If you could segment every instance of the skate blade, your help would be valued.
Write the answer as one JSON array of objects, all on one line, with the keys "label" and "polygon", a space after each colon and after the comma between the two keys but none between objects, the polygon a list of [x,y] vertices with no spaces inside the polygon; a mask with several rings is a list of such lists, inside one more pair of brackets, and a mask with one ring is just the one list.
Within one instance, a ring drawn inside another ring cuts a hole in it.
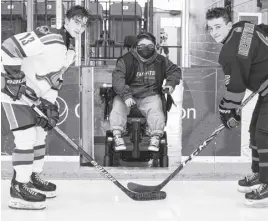
[{"label": "skate blade", "polygon": [[46,203],[44,202],[30,202],[20,199],[11,198],[8,205],[9,207],[14,209],[29,210],[41,210],[46,208]]},{"label": "skate blade", "polygon": [[268,198],[261,200],[249,200],[247,198],[244,204],[249,207],[259,208],[268,207]]},{"label": "skate blade", "polygon": [[31,190],[35,190],[33,191],[46,195],[46,198],[55,198],[56,196],[56,191],[42,191],[35,188]]},{"label": "skate blade", "polygon": [[259,189],[257,188],[261,185],[259,184],[249,187],[238,186],[237,190],[242,193],[249,193],[257,189]]}]

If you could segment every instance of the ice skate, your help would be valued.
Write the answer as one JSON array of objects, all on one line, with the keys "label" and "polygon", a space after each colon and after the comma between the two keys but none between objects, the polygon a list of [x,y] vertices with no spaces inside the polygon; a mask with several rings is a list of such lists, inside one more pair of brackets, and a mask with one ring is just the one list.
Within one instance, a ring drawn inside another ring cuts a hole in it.
[{"label": "ice skate", "polygon": [[29,188],[29,183],[21,183],[17,181],[13,178],[11,182],[10,192],[10,196],[9,207],[15,209],[37,210],[38,210],[46,208],[46,196],[43,194],[37,192]]},{"label": "ice skate", "polygon": [[238,191],[242,193],[249,193],[256,189],[260,186],[261,182],[259,181],[260,175],[259,173],[253,173],[253,174],[246,176],[242,179],[238,181]]},{"label": "ice skate", "polygon": [[268,184],[263,183],[261,184],[260,184],[258,188],[255,190],[249,193],[246,193],[245,197],[246,199],[245,205],[250,206],[267,206],[268,208]]},{"label": "ice skate", "polygon": [[45,181],[39,177],[38,173],[32,173],[31,177],[31,181],[30,182],[32,185],[32,187],[30,187],[34,189],[34,191],[44,194],[48,198],[52,198],[56,197],[56,185],[50,182],[46,181]]}]

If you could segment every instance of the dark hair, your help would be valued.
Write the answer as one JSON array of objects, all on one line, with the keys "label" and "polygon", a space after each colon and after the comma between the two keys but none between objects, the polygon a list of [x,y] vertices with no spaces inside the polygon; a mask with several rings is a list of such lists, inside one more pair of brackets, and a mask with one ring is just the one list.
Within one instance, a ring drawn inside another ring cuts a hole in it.
[{"label": "dark hair", "polygon": [[156,44],[156,39],[152,33],[148,32],[140,32],[142,33],[138,34],[137,39],[137,44],[140,40],[144,39],[148,39],[152,41],[155,46]]},{"label": "dark hair", "polygon": [[76,6],[72,6],[66,13],[66,17],[69,19],[76,17],[83,18],[87,18],[87,25],[89,24],[91,15],[91,12],[84,7],[80,5],[74,5]]},{"label": "dark hair", "polygon": [[216,18],[221,18],[221,17],[225,20],[226,24],[232,21],[231,15],[231,11],[229,9],[221,7],[217,7],[215,8],[209,9],[206,13],[206,19],[209,20]]}]

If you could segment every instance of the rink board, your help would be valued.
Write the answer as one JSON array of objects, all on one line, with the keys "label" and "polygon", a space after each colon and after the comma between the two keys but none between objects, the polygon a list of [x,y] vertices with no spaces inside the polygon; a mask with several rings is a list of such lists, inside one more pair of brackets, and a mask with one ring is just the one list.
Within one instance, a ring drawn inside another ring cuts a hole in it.
[{"label": "rink board", "polygon": [[[183,103],[182,135],[182,156],[188,156],[201,144],[202,144],[221,123],[218,112],[218,106],[223,96],[225,88],[224,81],[224,75],[221,69],[215,68],[192,68],[188,69],[185,69],[183,73],[184,82]],[[200,154],[200,156],[241,156],[241,128],[240,126],[235,129],[222,131]]]},{"label": "rink board", "polygon": [[[191,68],[183,71],[184,83],[182,121],[182,155],[187,156],[204,141],[220,123],[218,116],[217,106],[223,94],[224,85],[222,80],[224,80],[222,71],[216,68],[204,69],[197,68],[195,69]],[[88,99],[92,99],[92,109],[87,111],[88,116],[94,112],[94,139],[92,139],[95,144],[84,144],[83,146],[101,163],[104,151],[104,144],[103,144],[105,132],[109,127],[109,123],[103,120],[104,104],[99,97],[99,87],[104,83],[111,83],[111,78],[112,68],[96,68],[95,70],[89,67],[83,67],[81,68],[71,67],[64,76],[64,84],[60,93],[60,98],[57,100],[60,107],[61,118],[59,127],[73,140],[79,145],[81,129],[80,120],[80,91],[79,87],[80,75],[86,74],[88,81],[93,80],[92,88],[89,90]],[[241,128],[231,131],[224,131],[200,156],[240,156],[241,150]],[[67,143],[61,138],[53,133],[50,133],[47,139],[48,143],[47,155],[54,156],[76,156],[77,154],[69,148]],[[14,147],[12,134],[2,137],[1,150],[2,155],[10,155]],[[92,132],[88,131],[89,137]],[[89,88],[91,84],[87,82]],[[175,115],[174,120],[178,120]]]}]

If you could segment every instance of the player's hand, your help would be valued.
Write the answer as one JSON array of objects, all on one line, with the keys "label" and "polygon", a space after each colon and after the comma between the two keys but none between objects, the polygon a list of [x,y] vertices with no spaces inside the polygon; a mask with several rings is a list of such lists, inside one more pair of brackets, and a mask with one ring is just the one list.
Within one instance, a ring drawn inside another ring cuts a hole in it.
[{"label": "player's hand", "polygon": [[37,126],[41,126],[46,131],[52,130],[53,128],[54,127],[55,127],[59,120],[59,113],[57,105],[55,105],[43,98],[40,98],[41,103],[38,107],[47,117],[47,119],[46,119],[42,117],[38,116],[36,120],[36,124]]},{"label": "player's hand", "polygon": [[236,109],[229,109],[223,108],[220,106],[219,105],[219,110],[220,118],[222,122],[226,128],[230,129],[234,128],[238,126],[241,120],[241,116],[236,113]]},{"label": "player's hand", "polygon": [[19,100],[26,91],[26,78],[24,72],[20,71],[14,71],[6,67],[5,68],[6,73],[4,73],[0,74],[4,77],[5,81],[5,85],[3,91],[13,99],[14,101]]},{"label": "player's hand", "polygon": [[174,89],[172,86],[163,86],[163,91],[168,90],[168,93],[171,94],[173,93]]},{"label": "player's hand", "polygon": [[132,98],[127,98],[129,99],[125,100],[125,103],[127,107],[130,107],[136,104],[136,101]]}]

